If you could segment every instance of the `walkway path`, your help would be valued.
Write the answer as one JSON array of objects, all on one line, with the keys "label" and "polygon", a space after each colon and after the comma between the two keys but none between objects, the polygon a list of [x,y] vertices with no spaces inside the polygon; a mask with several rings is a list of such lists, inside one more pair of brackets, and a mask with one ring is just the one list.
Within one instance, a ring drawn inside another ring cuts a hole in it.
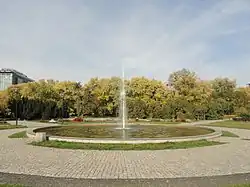
[{"label": "walkway path", "polygon": [[220,176],[204,177],[181,178],[151,179],[83,179],[67,178],[49,177],[45,177],[33,175],[16,174],[2,173],[0,171],[0,183],[18,184],[22,184],[26,186],[33,187],[227,187],[232,184],[237,184],[250,183],[250,173],[246,174],[240,174]]},{"label": "walkway path", "polygon": [[[240,138],[230,138],[221,137],[217,140],[224,141],[231,143],[221,145],[197,148],[178,150],[141,151],[108,151],[86,150],[66,150],[42,147],[38,147],[25,144],[26,140],[14,139],[9,139],[8,135],[12,134],[19,131],[23,131],[23,129],[6,130],[0,130],[0,172],[10,173],[27,174],[56,177],[82,178],[89,179],[131,179],[138,178],[142,179],[165,178],[187,177],[206,176],[223,175],[239,173],[250,173],[250,141],[241,140],[241,138],[250,138],[250,130],[221,128],[232,132],[240,136]],[[29,128],[42,125],[37,124],[28,123]]]}]

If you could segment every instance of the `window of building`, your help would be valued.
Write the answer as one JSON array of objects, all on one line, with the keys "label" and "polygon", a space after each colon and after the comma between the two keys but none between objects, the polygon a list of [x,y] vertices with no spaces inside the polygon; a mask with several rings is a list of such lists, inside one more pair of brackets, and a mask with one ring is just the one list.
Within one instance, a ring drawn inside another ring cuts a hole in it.
[{"label": "window of building", "polygon": [[0,90],[4,90],[8,88],[8,87],[12,85],[12,74],[10,73],[1,73],[0,76]]}]

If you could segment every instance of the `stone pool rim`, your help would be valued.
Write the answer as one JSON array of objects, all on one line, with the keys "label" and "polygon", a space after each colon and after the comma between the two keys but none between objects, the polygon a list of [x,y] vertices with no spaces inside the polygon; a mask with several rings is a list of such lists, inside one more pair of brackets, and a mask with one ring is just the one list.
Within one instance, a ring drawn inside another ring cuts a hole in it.
[{"label": "stone pool rim", "polygon": [[[66,142],[83,143],[94,143],[101,144],[99,143],[108,144],[135,144],[156,143],[177,142],[193,141],[206,140],[210,140],[221,136],[222,132],[218,129],[208,128],[210,127],[203,127],[201,128],[205,128],[213,130],[213,131],[214,132],[203,135],[188,136],[180,137],[160,138],[132,138],[124,140],[123,139],[107,138],[85,138],[75,137],[55,136],[48,136],[47,134],[47,140],[52,141],[62,141]],[[36,133],[34,131],[45,127],[41,127],[39,128],[34,128],[27,131],[26,133],[29,138],[33,139],[36,137]],[[48,127],[55,127],[59,125],[57,125],[52,125]],[[195,126],[198,127],[200,126]]]}]

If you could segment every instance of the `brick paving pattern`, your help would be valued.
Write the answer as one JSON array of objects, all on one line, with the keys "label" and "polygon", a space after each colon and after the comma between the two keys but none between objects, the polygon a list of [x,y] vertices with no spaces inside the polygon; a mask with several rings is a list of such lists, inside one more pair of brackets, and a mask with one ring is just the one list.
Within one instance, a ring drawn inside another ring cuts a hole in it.
[{"label": "brick paving pattern", "polygon": [[[234,133],[240,136],[240,138],[233,138],[221,137],[214,140],[229,142],[228,144],[198,148],[175,150],[141,151],[109,151],[87,150],[72,150],[38,147],[25,144],[27,140],[13,139],[9,139],[8,135],[20,131],[24,129],[0,130],[0,172],[8,173],[27,174],[56,177],[94,179],[143,179],[187,177],[196,177],[222,175],[241,173],[250,173],[250,141],[240,140],[243,138],[250,138],[250,130],[222,128]],[[28,123],[27,125],[31,128],[35,125],[39,127],[39,124]]]}]

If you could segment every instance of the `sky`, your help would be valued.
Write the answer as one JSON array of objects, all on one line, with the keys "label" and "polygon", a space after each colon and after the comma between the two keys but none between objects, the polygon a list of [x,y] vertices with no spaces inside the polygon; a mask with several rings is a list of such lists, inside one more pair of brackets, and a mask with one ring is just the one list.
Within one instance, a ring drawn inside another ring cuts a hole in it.
[{"label": "sky", "polygon": [[163,80],[167,80],[170,73],[185,68],[196,72],[201,79],[212,79],[216,77],[227,77],[237,80],[238,85],[244,85],[250,81],[250,0],[113,0],[36,0],[0,0],[0,68],[12,68],[22,72],[34,79],[44,79],[67,80],[86,82],[93,77],[102,77],[121,76],[121,70],[123,65],[126,77],[141,76]]}]

